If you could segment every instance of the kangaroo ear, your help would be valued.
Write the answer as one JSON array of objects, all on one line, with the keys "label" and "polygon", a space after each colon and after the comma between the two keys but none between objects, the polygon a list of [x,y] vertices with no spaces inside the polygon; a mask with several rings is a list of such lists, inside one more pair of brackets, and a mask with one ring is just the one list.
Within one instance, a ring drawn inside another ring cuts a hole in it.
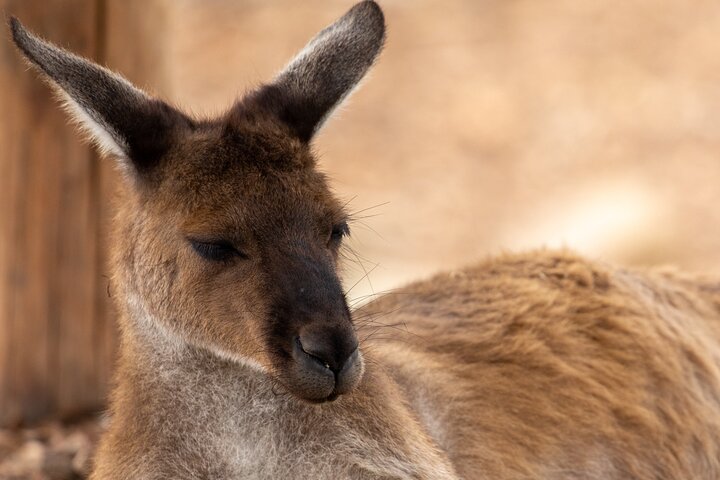
[{"label": "kangaroo ear", "polygon": [[104,153],[109,153],[119,158],[122,166],[141,173],[152,168],[167,149],[173,136],[178,130],[192,126],[191,120],[165,103],[151,97],[120,76],[90,61],[75,55],[37,37],[24,28],[17,18],[11,17],[10,25],[14,42],[28,60],[45,75],[56,92],[64,99],[68,111]]},{"label": "kangaroo ear", "polygon": [[269,109],[294,131],[301,140],[309,141],[335,107],[351,93],[371,66],[381,49],[385,39],[385,25],[382,10],[374,1],[364,1],[356,5],[337,21],[320,32],[285,68],[270,85],[263,87],[253,98]]}]

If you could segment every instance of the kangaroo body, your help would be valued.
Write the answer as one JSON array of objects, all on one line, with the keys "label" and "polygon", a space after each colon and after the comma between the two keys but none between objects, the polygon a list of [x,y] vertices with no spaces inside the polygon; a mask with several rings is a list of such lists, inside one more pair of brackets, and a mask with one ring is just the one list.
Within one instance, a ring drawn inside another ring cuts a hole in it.
[{"label": "kangaroo body", "polygon": [[170,355],[173,345],[158,353],[158,337],[138,340],[134,334],[125,344],[111,430],[103,442],[95,478],[269,478],[364,479],[384,478],[471,479],[637,479],[716,478],[720,469],[720,285],[657,273],[635,273],[593,263],[566,252],[543,251],[491,259],[473,268],[440,275],[389,294],[354,312],[357,318],[368,319],[361,331],[367,364],[365,377],[353,394],[326,405],[310,405],[275,390],[274,384],[256,370],[186,347]]},{"label": "kangaroo body", "polygon": [[111,423],[95,459],[92,480],[138,479],[505,480],[720,479],[720,283],[687,278],[675,274],[625,271],[562,252],[541,251],[490,259],[476,266],[415,283],[350,312],[337,272],[343,237],[349,233],[349,217],[317,169],[310,142],[331,111],[350,93],[373,63],[385,40],[383,11],[373,2],[366,0],[316,36],[274,80],[239,100],[220,118],[196,120],[136,88],[120,76],[33,36],[15,19],[10,21],[14,40],[29,62],[40,70],[93,141],[117,161],[125,176],[115,224],[111,264],[123,338],[111,403]]},{"label": "kangaroo body", "polygon": [[490,259],[479,266],[417,283],[367,306],[362,314],[377,315],[393,311],[382,321],[407,327],[407,334],[385,332],[369,344],[404,392],[415,414],[454,466],[460,479],[712,479],[720,473],[720,284],[687,279],[664,273],[635,273],[598,264],[566,252],[539,252]]}]

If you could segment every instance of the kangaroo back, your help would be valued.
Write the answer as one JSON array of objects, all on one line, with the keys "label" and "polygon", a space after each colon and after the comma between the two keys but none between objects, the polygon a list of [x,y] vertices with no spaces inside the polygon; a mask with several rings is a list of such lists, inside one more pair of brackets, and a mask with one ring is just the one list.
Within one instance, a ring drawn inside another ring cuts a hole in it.
[{"label": "kangaroo back", "polygon": [[[426,428],[455,464],[462,478],[656,479],[716,478],[720,472],[720,313],[707,294],[712,285],[667,274],[630,272],[591,262],[566,252],[542,251],[491,259],[473,268],[442,275],[409,286],[368,305],[355,314],[368,320],[360,337],[368,337],[368,348],[382,358],[393,378],[401,385]],[[717,303],[718,281],[713,294]]]}]

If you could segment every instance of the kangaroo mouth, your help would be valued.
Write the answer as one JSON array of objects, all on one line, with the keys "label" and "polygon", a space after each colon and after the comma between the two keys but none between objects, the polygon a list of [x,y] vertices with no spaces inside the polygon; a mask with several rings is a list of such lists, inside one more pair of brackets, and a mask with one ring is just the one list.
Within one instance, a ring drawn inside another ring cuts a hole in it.
[{"label": "kangaroo mouth", "polygon": [[277,377],[283,387],[294,396],[304,401],[314,404],[319,404],[333,402],[343,395],[351,393],[358,385],[364,372],[363,358],[357,346],[347,355],[341,356],[339,361],[335,358],[331,358],[326,351],[321,350],[321,346],[306,339],[305,344],[300,336],[293,338],[291,351],[284,356],[284,360],[277,370],[283,373]]}]

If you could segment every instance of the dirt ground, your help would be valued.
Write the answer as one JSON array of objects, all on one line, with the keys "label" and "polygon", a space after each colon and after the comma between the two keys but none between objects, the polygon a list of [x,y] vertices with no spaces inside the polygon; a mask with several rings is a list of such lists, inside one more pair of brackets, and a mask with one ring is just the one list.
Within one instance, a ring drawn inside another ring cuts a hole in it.
[{"label": "dirt ground", "polygon": [[[316,146],[322,167],[330,176],[339,195],[348,200],[357,220],[353,226],[352,246],[359,256],[348,264],[346,274],[352,297],[361,298],[442,269],[456,268],[494,252],[565,245],[597,258],[628,265],[672,264],[684,269],[720,273],[720,4],[712,0],[636,0],[625,2],[578,0],[382,0],[389,27],[388,45],[370,79],[320,134]],[[153,90],[200,115],[222,111],[236,95],[271,77],[316,31],[346,10],[353,1],[224,1],[175,0],[154,2],[169,34],[157,40],[166,54],[156,66],[161,86]],[[0,479],[81,478],[100,427],[91,422],[65,427],[55,423],[22,432],[0,431]]]},{"label": "dirt ground", "polygon": [[0,480],[77,480],[86,478],[89,473],[92,455],[104,424],[100,417],[93,417],[69,423],[62,423],[55,421],[20,430],[0,430]]}]

